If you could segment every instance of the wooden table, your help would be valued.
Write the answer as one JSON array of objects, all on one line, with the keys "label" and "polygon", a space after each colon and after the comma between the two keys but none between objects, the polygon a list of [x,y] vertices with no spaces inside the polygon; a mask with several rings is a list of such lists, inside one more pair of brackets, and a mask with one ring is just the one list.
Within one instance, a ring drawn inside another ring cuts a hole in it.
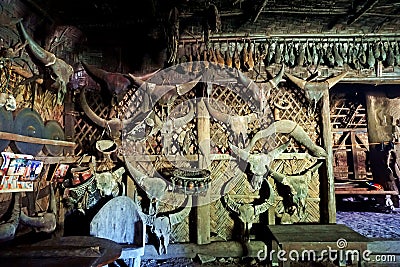
[{"label": "wooden table", "polygon": [[103,266],[113,262],[120,257],[122,249],[119,244],[107,239],[100,238],[89,236],[68,236],[66,237],[54,238],[31,244],[23,245],[24,244],[8,247],[2,246],[0,250],[0,260],[1,266],[9,266],[52,267],[69,267],[78,266],[83,267],[88,266],[92,267]]},{"label": "wooden table", "polygon": [[[268,228],[272,237],[272,241],[269,253],[274,249],[274,253],[270,254],[273,266],[290,266],[291,259],[296,259],[298,255],[310,255],[308,260],[321,259],[322,255],[329,259],[337,259],[340,266],[346,266],[346,259],[352,258],[351,255],[359,255],[359,260],[353,258],[353,263],[356,262],[361,266],[362,258],[362,253],[367,250],[367,246],[369,239],[356,232],[347,226],[339,224],[307,224],[301,225],[269,225]],[[330,252],[332,256],[329,257]],[[336,250],[337,254],[333,251]],[[280,251],[281,255],[277,252]]]}]

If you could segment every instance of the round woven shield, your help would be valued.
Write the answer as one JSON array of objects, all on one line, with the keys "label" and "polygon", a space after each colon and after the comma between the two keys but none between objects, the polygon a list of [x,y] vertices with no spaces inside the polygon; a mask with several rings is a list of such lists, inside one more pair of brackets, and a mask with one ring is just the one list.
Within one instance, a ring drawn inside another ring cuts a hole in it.
[{"label": "round woven shield", "polygon": [[[11,111],[7,111],[4,107],[0,107],[0,131],[2,132],[6,132],[11,133],[13,130],[13,118],[12,113]],[[9,145],[10,141],[8,140],[6,140],[0,139],[0,152],[2,151]]]},{"label": "round woven shield", "polygon": [[[48,120],[50,121],[46,121],[44,128],[44,138],[47,139],[65,141],[65,136],[64,131],[62,127],[58,121],[54,120]],[[63,147],[61,146],[45,144],[44,151],[47,154],[53,156],[58,156],[62,155],[63,151]]]},{"label": "round woven shield", "polygon": [[[33,110],[29,108],[24,108],[19,110],[15,116],[14,121],[14,133],[26,136],[39,138],[43,138],[44,128],[44,124],[40,114]],[[44,145],[42,144],[36,144],[27,142],[17,141],[16,140],[15,145],[17,153],[28,154],[35,156],[41,151]]]}]

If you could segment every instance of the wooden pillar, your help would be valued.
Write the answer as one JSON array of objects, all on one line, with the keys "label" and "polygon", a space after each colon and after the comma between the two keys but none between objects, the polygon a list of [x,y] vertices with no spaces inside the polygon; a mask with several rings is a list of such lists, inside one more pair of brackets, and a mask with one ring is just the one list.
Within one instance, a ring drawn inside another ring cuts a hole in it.
[{"label": "wooden pillar", "polygon": [[[203,98],[197,103],[197,110],[198,114],[197,119],[198,139],[199,149],[199,169],[207,169],[209,165],[210,159],[210,117],[207,109],[204,102]],[[196,214],[196,241],[198,245],[210,243],[210,196],[209,190],[205,196],[196,196],[194,200],[195,204]]]},{"label": "wooden pillar", "polygon": [[[322,118],[323,138],[324,147],[327,153],[326,162],[326,177],[322,174],[323,181],[321,181],[322,187],[322,192],[320,192],[321,197],[321,201],[326,201],[326,205],[323,204],[321,208],[328,209],[324,212],[325,218],[321,218],[323,223],[336,223],[336,202],[335,198],[334,175],[333,167],[332,134],[330,116],[329,91],[328,89],[323,93],[321,114]],[[326,190],[326,192],[323,191]]]},{"label": "wooden pillar", "polygon": [[[72,90],[68,86],[67,91],[65,98],[64,107],[65,116],[64,114],[64,127],[65,137],[66,141],[74,142],[75,141],[74,130],[75,132],[74,113],[75,113],[74,106],[72,99]],[[71,147],[65,147],[64,150],[64,154],[67,155],[74,155],[74,149]]]}]

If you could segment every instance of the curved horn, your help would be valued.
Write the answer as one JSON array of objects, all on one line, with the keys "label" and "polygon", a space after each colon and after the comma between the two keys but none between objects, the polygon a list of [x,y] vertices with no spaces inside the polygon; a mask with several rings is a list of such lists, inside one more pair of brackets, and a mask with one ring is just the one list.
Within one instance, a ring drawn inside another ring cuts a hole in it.
[{"label": "curved horn", "polygon": [[57,221],[56,217],[57,211],[56,205],[56,201],[53,189],[51,184],[50,187],[49,202],[49,206],[48,210],[50,211],[51,209],[51,212],[47,212],[42,215],[43,216],[32,217],[28,216],[23,212],[21,212],[21,216],[20,218],[22,223],[29,226],[34,227],[36,231],[42,232],[49,233],[53,232],[56,228]]},{"label": "curved horn", "polygon": [[282,64],[282,66],[280,70],[276,76],[268,81],[267,84],[267,88],[268,90],[273,89],[277,86],[282,79],[284,74],[284,64]]},{"label": "curved horn", "polygon": [[232,151],[242,159],[245,160],[247,160],[250,155],[250,152],[244,149],[240,149],[240,148],[234,145],[229,142],[229,145]]},{"label": "curved horn", "polygon": [[288,178],[287,176],[281,173],[275,171],[271,169],[270,168],[270,173],[274,180],[275,180],[281,183],[284,183]]},{"label": "curved horn", "polygon": [[182,127],[182,126],[187,124],[188,123],[193,119],[195,114],[194,113],[194,109],[193,105],[190,100],[188,104],[189,106],[189,112],[184,116],[174,119],[173,122],[174,126],[176,129]]},{"label": "curved horn", "polygon": [[22,36],[21,37],[22,41],[26,41],[28,45],[28,47],[30,51],[34,56],[34,57],[46,66],[53,65],[56,61],[56,56],[53,54],[49,52],[44,49],[29,36],[24,27],[21,20],[17,24],[17,28],[18,28]]},{"label": "curved horn", "polygon": [[168,216],[170,220],[170,224],[173,225],[177,224],[183,221],[189,214],[191,210],[192,206],[192,197],[190,196],[188,196],[187,202],[185,208],[182,210],[176,213],[171,214]]},{"label": "curved horn", "polygon": [[179,96],[183,95],[190,91],[202,78],[201,74],[200,76],[195,79],[192,81],[182,84],[180,84],[176,85],[176,90]]},{"label": "curved horn", "polygon": [[107,87],[105,88],[112,96],[116,95],[118,102],[122,100],[124,95],[128,90],[131,86],[131,80],[123,74],[119,73],[108,72],[90,65],[89,65],[82,61],[81,63],[85,70],[89,75],[91,77],[97,82],[101,85]]},{"label": "curved horn", "polygon": [[230,198],[229,194],[225,194],[227,195],[224,195],[224,199],[228,207],[233,211],[237,213],[239,213],[239,209],[241,205],[242,204],[240,204],[236,202],[232,199]]},{"label": "curved horn", "polygon": [[101,127],[103,127],[103,128],[107,126],[108,121],[98,116],[90,107],[87,102],[85,94],[86,89],[84,86],[81,90],[80,99],[81,106],[86,115],[95,123]]},{"label": "curved horn", "polygon": [[142,123],[145,119],[149,117],[153,111],[151,109],[149,110],[144,112],[140,112],[134,116],[131,116],[130,118],[122,120],[122,125],[124,129],[126,132],[130,132],[138,123]]},{"label": "curved horn", "polygon": [[321,147],[315,144],[308,135],[303,128],[293,121],[289,120],[283,120],[275,122],[276,130],[276,132],[281,133],[286,133],[290,135],[292,137],[298,142],[306,147],[311,153],[313,155],[317,157],[325,157],[327,156],[327,152]]},{"label": "curved horn", "polygon": [[13,193],[14,203],[12,213],[10,219],[0,225],[0,242],[11,240],[14,238],[16,230],[17,230],[20,219],[21,211],[21,194],[17,192],[18,193]]},{"label": "curved horn", "polygon": [[149,79],[161,70],[162,69],[158,69],[153,72],[146,74],[145,74],[141,76],[134,76],[141,80],[144,81],[145,81]]},{"label": "curved horn", "polygon": [[266,178],[269,189],[269,196],[268,198],[263,204],[257,205],[254,207],[255,211],[255,215],[258,215],[265,212],[266,211],[272,206],[274,205],[275,201],[275,193],[271,185],[267,179]]},{"label": "curved horn", "polygon": [[290,141],[288,141],[283,144],[275,148],[269,152],[268,151],[268,156],[273,159],[275,159],[287,149],[290,143]]},{"label": "curved horn", "polygon": [[208,101],[204,101],[209,112],[212,116],[213,117],[220,121],[225,122],[223,123],[229,124],[230,121],[232,116],[228,114],[226,114],[216,110],[217,109],[212,108]]},{"label": "curved horn", "polygon": [[256,143],[260,139],[268,137],[276,133],[275,124],[275,122],[272,124],[267,128],[259,131],[254,135],[249,144],[246,148],[246,151],[250,151],[251,149]]},{"label": "curved horn", "polygon": [[307,81],[294,76],[288,73],[285,73],[286,76],[295,84],[300,88],[304,90],[306,85]]},{"label": "curved horn", "polygon": [[135,181],[140,185],[142,185],[144,179],[148,177],[149,176],[141,172],[134,167],[133,166],[129,161],[129,159],[128,161],[124,155],[124,158],[125,164],[129,172]]},{"label": "curved horn", "polygon": [[348,71],[345,71],[340,74],[334,77],[327,79],[326,82],[328,83],[328,87],[329,89],[331,88],[342,79],[348,74]]},{"label": "curved horn", "polygon": [[106,80],[109,73],[109,72],[106,71],[98,68],[92,65],[90,65],[82,61],[81,60],[81,64],[88,75],[94,80],[99,83],[106,85],[107,84]]},{"label": "curved horn", "polygon": [[153,226],[155,218],[155,216],[146,214],[144,213],[139,209],[137,210],[140,217],[146,225],[151,226]]},{"label": "curved horn", "polygon": [[203,76],[200,76],[194,80],[190,82],[182,84],[176,85],[158,85],[153,83],[145,82],[138,77],[135,76],[129,73],[128,74],[129,78],[132,80],[135,85],[143,90],[148,94],[149,94],[154,101],[156,101],[159,99],[168,92],[175,89],[178,95],[182,95],[189,91],[199,82],[202,77]]}]

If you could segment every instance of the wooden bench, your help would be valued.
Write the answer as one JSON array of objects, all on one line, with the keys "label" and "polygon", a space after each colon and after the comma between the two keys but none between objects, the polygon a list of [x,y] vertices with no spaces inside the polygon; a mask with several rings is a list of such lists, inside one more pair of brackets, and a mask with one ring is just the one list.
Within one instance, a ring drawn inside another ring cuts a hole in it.
[{"label": "wooden bench", "polygon": [[[353,262],[357,262],[360,267],[363,259],[363,254],[367,249],[369,239],[356,232],[347,226],[339,224],[306,224],[298,225],[269,225],[268,229],[272,237],[272,241],[268,256],[272,261],[272,266],[290,266],[290,261],[298,261],[295,259],[301,259],[302,254],[309,257],[305,261],[310,261],[326,259],[337,259],[340,266],[346,266],[346,261],[350,259],[352,255],[358,256],[358,260],[353,258]],[[332,256],[327,255],[331,252]]]},{"label": "wooden bench", "polygon": [[103,238],[109,239],[121,245],[122,251],[120,259],[127,260],[130,267],[139,267],[140,265],[141,258],[144,254],[145,238],[145,226],[138,213],[136,205],[131,198],[124,196],[119,196],[112,199],[105,204],[93,218],[90,224],[90,235]]}]

